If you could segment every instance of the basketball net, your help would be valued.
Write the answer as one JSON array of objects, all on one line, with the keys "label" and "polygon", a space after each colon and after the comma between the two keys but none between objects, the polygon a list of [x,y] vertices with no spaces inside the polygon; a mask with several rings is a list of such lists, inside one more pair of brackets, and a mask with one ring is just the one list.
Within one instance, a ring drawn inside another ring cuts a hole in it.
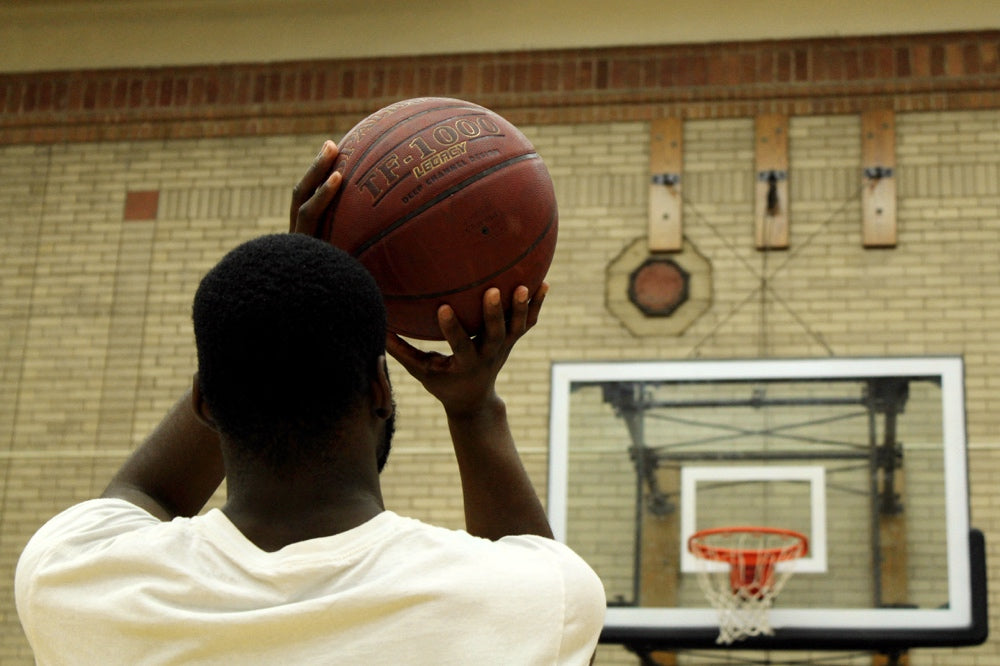
[{"label": "basketball net", "polygon": [[[748,637],[774,634],[770,624],[770,611],[774,600],[792,574],[794,561],[808,552],[808,543],[805,536],[791,531],[772,528],[739,527],[704,530],[691,536],[687,545],[699,563],[697,574],[699,584],[709,602],[718,613],[719,633],[715,643],[728,645]],[[729,566],[712,566],[721,561]],[[784,563],[780,570],[777,563]]]}]

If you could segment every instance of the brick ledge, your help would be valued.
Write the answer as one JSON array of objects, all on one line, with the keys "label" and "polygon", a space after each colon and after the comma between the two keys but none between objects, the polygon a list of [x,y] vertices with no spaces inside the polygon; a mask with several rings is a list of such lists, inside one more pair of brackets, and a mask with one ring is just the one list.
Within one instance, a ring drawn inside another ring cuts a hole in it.
[{"label": "brick ledge", "polygon": [[144,69],[73,71],[0,75],[0,144],[312,133],[338,135],[367,113],[398,99],[422,95],[458,96],[489,106],[519,124],[569,123],[640,120],[671,114],[689,118],[749,116],[768,111],[802,115],[849,113],[882,106],[907,111],[1000,108],[1000,30],[919,35],[586,49],[429,57],[410,57]]}]

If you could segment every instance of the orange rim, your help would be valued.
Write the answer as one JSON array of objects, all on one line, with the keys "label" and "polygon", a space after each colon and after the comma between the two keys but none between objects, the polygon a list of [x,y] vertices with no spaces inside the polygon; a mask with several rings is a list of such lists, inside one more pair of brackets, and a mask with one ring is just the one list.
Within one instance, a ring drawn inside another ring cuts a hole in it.
[{"label": "orange rim", "polygon": [[[742,565],[753,566],[757,561],[780,562],[803,557],[808,553],[808,537],[793,530],[759,526],[736,526],[705,529],[694,533],[688,538],[688,548],[691,553],[702,559],[723,562],[733,565]],[[771,535],[791,539],[790,543],[786,545],[766,548],[737,548],[708,545],[704,540],[716,535],[739,535],[737,534]]]}]

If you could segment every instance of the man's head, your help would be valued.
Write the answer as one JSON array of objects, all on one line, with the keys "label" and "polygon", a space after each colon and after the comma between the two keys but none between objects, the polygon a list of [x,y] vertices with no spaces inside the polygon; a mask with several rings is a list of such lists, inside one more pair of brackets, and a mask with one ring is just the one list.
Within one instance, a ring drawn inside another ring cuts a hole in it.
[{"label": "man's head", "polygon": [[[385,342],[386,314],[376,282],[359,262],[334,246],[302,234],[274,234],[243,243],[225,256],[203,279],[195,295],[193,311],[201,395],[217,428],[234,446],[240,459],[277,468],[314,461],[328,454],[339,429],[362,407],[378,375]],[[388,452],[388,440],[379,452],[380,466]]]}]

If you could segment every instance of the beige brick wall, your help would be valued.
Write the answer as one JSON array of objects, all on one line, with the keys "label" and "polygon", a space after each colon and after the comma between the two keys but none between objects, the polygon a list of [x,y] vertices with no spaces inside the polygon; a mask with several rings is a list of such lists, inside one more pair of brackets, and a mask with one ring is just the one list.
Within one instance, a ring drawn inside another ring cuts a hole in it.
[{"label": "beige brick wall", "polygon": [[[549,374],[552,361],[850,355],[961,354],[966,358],[973,524],[985,531],[993,561],[1000,555],[1000,507],[993,483],[1000,465],[1000,270],[1000,111],[897,114],[900,244],[892,250],[864,250],[860,238],[860,123],[856,115],[792,117],[790,127],[791,249],[763,254],[753,249],[753,121],[749,118],[692,120],[685,124],[685,235],[713,265],[712,307],[679,336],[637,337],[605,308],[605,269],[633,240],[645,235],[649,124],[638,122],[523,127],[551,168],[561,207],[560,242],[549,278],[553,288],[539,326],[521,342],[500,381],[528,469],[544,496],[549,412]],[[233,244],[261,233],[284,230],[289,190],[320,145],[321,136],[269,137],[0,147],[0,480],[0,664],[31,663],[12,604],[12,572],[18,553],[34,528],[66,504],[98,493],[115,468],[190,381],[194,365],[188,305],[199,276]],[[400,409],[397,445],[384,477],[386,502],[401,512],[454,527],[462,525],[461,497],[442,413],[401,368],[391,366]],[[1000,640],[978,648],[916,651],[910,662],[918,665],[987,664],[1000,660]],[[137,190],[160,190],[160,208],[155,220],[122,222],[125,194]],[[637,662],[614,646],[601,648],[598,664]],[[757,291],[763,271],[774,293],[762,301]],[[611,494],[605,510],[625,510]]]}]

